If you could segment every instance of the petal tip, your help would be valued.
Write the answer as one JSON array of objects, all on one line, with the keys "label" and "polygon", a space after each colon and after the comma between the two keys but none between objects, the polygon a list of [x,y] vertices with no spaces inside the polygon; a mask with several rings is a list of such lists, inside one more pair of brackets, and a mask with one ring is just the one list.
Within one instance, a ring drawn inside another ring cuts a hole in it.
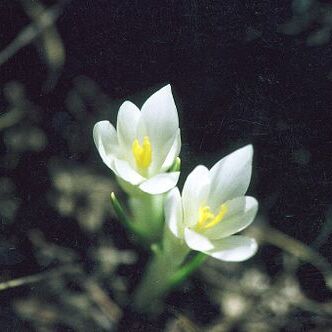
[{"label": "petal tip", "polygon": [[172,89],[170,84],[167,84],[158,90],[153,94],[149,97],[158,97],[171,98],[169,99],[174,100],[173,98]]},{"label": "petal tip", "polygon": [[107,120],[100,120],[102,121],[98,121],[97,124],[96,122],[93,128],[93,131],[97,130],[100,126],[104,126],[109,124],[111,123]]},{"label": "petal tip", "polygon": [[255,198],[251,196],[245,196],[246,203],[246,207],[249,208],[253,208],[254,206],[257,210],[259,204],[256,198]]},{"label": "petal tip", "polygon": [[237,150],[237,152],[248,156],[248,159],[253,157],[254,149],[252,144],[249,144]]},{"label": "petal tip", "polygon": [[214,245],[213,244],[209,239],[200,233],[198,233],[191,229],[187,227],[184,230],[184,239],[188,247],[194,250],[205,252],[214,249]]},{"label": "petal tip", "polygon": [[175,187],[177,183],[179,178],[180,172],[173,172],[169,173],[161,173],[151,178],[147,179],[144,181],[139,185],[139,189],[144,192],[152,195],[156,195],[166,193],[168,192]]},{"label": "petal tip", "polygon": [[137,106],[132,102],[128,100],[125,100],[121,105],[119,109],[119,111],[122,109],[127,108],[131,107],[129,108],[135,107],[133,108],[137,109]]},{"label": "petal tip", "polygon": [[163,90],[168,92],[172,92],[172,89],[170,84],[166,84],[168,85],[163,86],[159,91]]}]

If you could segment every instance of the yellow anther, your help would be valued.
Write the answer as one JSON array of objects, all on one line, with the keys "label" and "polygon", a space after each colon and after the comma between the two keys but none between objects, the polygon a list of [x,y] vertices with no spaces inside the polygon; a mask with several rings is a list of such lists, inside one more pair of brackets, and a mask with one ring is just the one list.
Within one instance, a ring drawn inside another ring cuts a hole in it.
[{"label": "yellow anther", "polygon": [[218,224],[224,217],[228,210],[227,206],[223,203],[220,207],[220,212],[216,215],[213,214],[208,206],[200,207],[199,210],[199,219],[195,227],[195,230],[201,232],[206,230]]},{"label": "yellow anther", "polygon": [[138,168],[143,170],[148,168],[151,163],[152,159],[152,150],[150,141],[148,136],[145,136],[143,140],[143,144],[141,146],[140,144],[138,140],[139,139],[135,139],[132,145],[132,151]]}]

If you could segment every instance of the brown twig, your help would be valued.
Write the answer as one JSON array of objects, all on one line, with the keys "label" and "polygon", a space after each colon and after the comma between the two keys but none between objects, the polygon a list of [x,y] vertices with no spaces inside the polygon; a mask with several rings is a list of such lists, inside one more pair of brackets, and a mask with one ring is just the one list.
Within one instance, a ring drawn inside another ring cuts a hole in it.
[{"label": "brown twig", "polygon": [[19,33],[16,37],[5,49],[0,52],[0,66],[18,52],[18,51],[32,42],[37,38],[47,29],[53,25],[59,17],[62,11],[63,6],[70,0],[64,0],[59,4],[57,4],[51,7],[50,9],[44,10],[34,22],[30,24],[21,31]]},{"label": "brown twig", "polygon": [[0,283],[0,291],[27,285],[27,284],[36,283],[46,279],[57,277],[68,273],[80,273],[82,268],[78,265],[67,265],[53,270],[47,271],[32,275],[14,279]]},{"label": "brown twig", "polygon": [[89,295],[92,300],[97,304],[100,309],[110,320],[114,322],[118,322],[122,315],[122,312],[118,305],[113,302],[110,298],[103,290],[94,280],[90,279],[87,279],[83,284],[84,287],[86,291]]}]

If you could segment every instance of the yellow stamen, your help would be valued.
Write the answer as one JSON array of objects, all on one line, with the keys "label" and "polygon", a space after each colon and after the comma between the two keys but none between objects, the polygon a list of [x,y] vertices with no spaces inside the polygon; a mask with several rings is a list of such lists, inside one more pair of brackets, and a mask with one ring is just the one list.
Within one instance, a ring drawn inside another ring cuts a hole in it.
[{"label": "yellow stamen", "polygon": [[140,144],[138,140],[139,139],[135,139],[132,145],[132,150],[136,163],[137,167],[140,169],[147,169],[151,163],[152,157],[152,150],[150,141],[148,136],[145,136],[143,140],[143,144],[141,146]]},{"label": "yellow stamen", "polygon": [[211,212],[210,207],[206,206],[202,207],[199,208],[199,219],[195,227],[195,231],[197,231],[201,232],[206,230],[218,224],[224,217],[228,210],[227,206],[223,203],[220,207],[220,212],[216,215],[215,215]]}]

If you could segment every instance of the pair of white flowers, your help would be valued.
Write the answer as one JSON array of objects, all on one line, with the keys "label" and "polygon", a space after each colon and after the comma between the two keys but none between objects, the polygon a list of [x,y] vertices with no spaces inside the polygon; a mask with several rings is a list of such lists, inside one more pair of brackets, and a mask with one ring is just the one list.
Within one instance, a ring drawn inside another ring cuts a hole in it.
[{"label": "pair of white flowers", "polygon": [[126,101],[120,107],[117,119],[117,129],[108,121],[100,121],[95,125],[93,134],[96,146],[105,164],[122,180],[148,194],[154,195],[168,192],[164,208],[166,223],[174,236],[183,241],[193,250],[201,251],[215,258],[226,261],[242,261],[252,256],[257,251],[257,245],[254,239],[234,234],[242,230],[252,222],[257,212],[258,202],[252,197],[244,196],[249,186],[251,176],[253,149],[251,145],[246,146],[232,153],[219,161],[209,170],[201,165],[196,167],[189,175],[184,185],[181,198],[179,190],[176,186],[180,173],[169,171],[180,153],[181,143],[178,115],[169,84],[149,97],[140,110],[133,103]]}]

